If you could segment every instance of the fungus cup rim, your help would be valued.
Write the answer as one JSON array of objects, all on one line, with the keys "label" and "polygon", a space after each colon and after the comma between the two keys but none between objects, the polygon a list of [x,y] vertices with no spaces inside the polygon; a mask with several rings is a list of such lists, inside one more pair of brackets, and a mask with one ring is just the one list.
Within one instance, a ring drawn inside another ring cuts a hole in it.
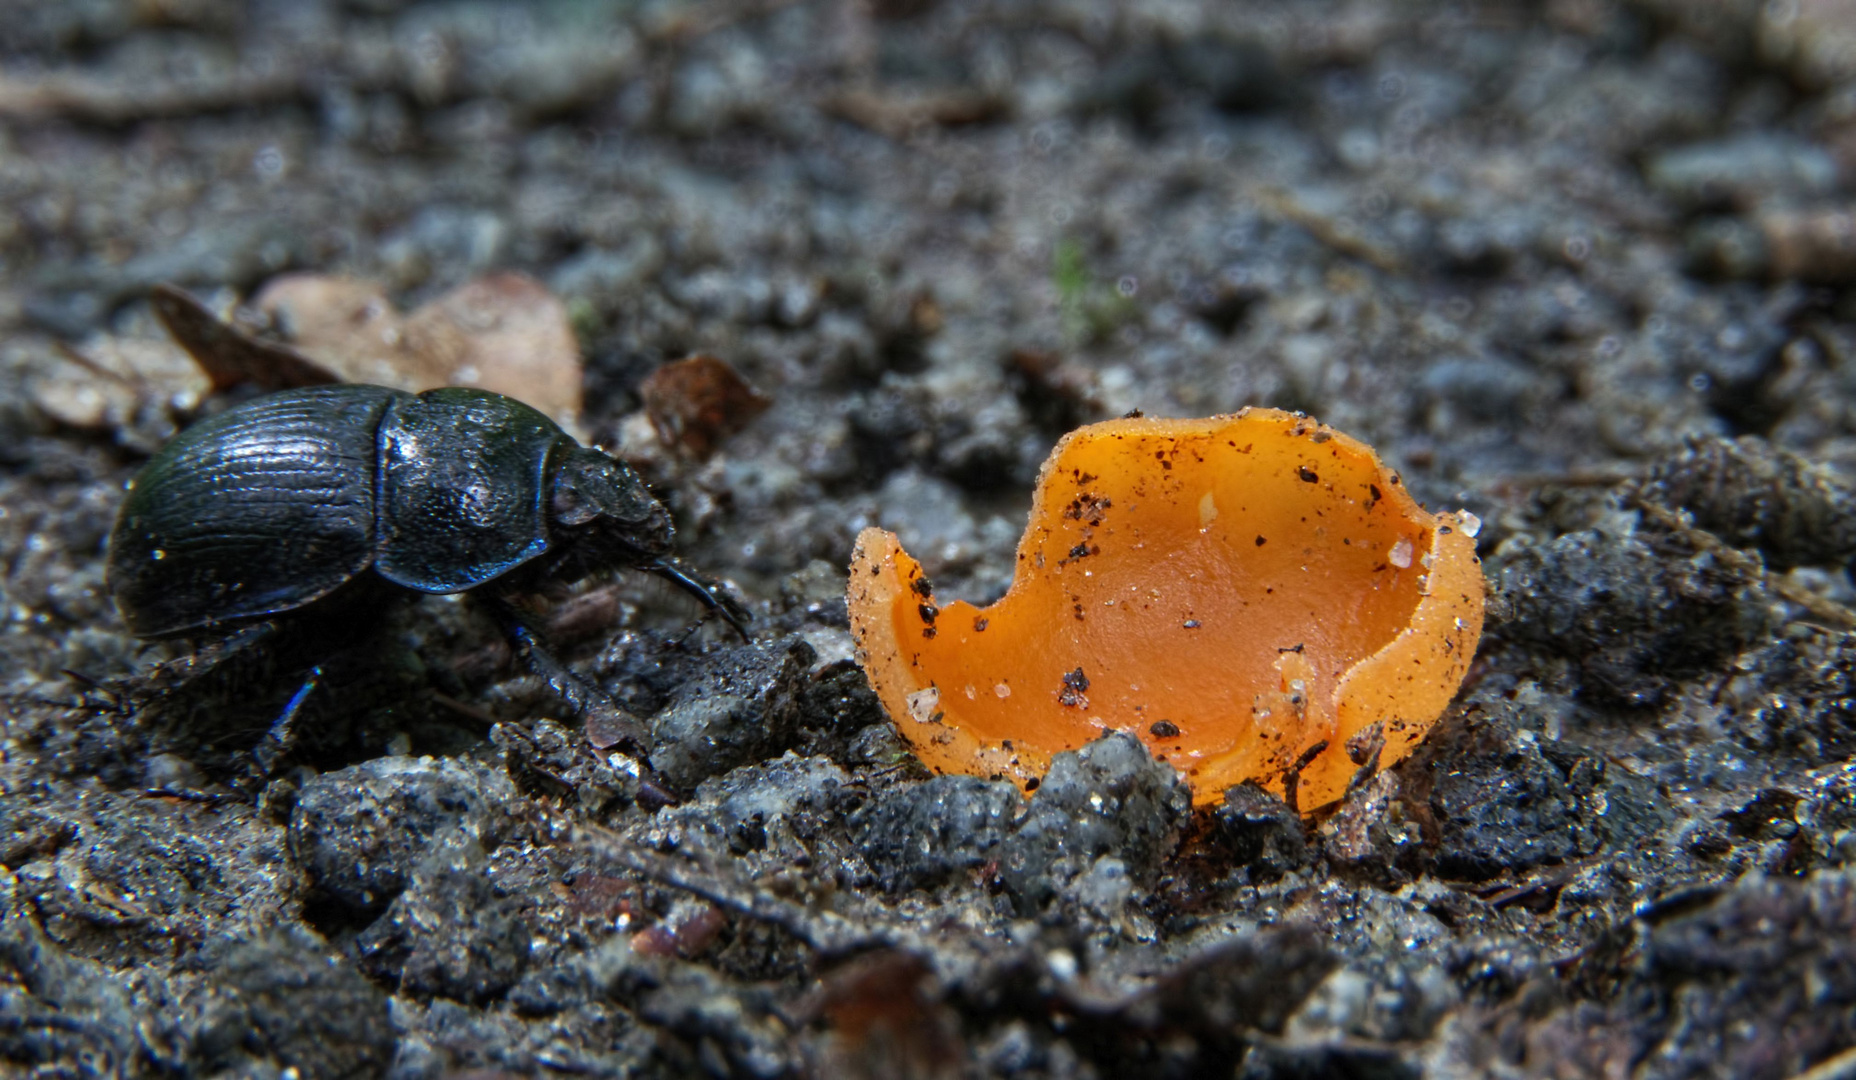
[{"label": "fungus cup rim", "polygon": [[[1341,798],[1360,769],[1388,766],[1411,754],[1448,706],[1464,678],[1480,637],[1486,588],[1475,549],[1472,519],[1462,512],[1432,514],[1422,508],[1369,446],[1301,414],[1254,406],[1238,412],[1199,419],[1122,418],[1085,426],[1062,437],[1041,468],[1028,524],[1016,550],[1021,567],[1005,594],[978,614],[1000,612],[1027,594],[1036,575],[1028,559],[1041,522],[1059,513],[1064,496],[1053,481],[1066,453],[1085,441],[1131,435],[1185,439],[1228,434],[1240,426],[1265,425],[1286,434],[1310,437],[1353,459],[1348,468],[1373,469],[1385,502],[1429,542],[1410,554],[1411,566],[1424,565],[1409,618],[1379,646],[1347,666],[1322,704],[1326,730],[1309,730],[1278,758],[1301,763],[1263,775],[1230,764],[1248,753],[1240,747],[1199,762],[1187,778],[1200,805],[1218,800],[1226,788],[1249,779],[1295,799],[1305,813]],[[958,703],[906,657],[894,616],[900,605],[935,609],[936,601],[918,562],[907,554],[896,534],[874,526],[860,533],[852,556],[847,597],[857,658],[898,730],[923,762],[934,770],[1013,778],[1029,791],[1048,769],[1053,749],[1035,742],[1035,731],[991,746],[959,724]],[[1150,731],[1123,727],[1154,750],[1157,739]],[[1375,723],[1384,739],[1376,754],[1359,743],[1371,740]]]}]

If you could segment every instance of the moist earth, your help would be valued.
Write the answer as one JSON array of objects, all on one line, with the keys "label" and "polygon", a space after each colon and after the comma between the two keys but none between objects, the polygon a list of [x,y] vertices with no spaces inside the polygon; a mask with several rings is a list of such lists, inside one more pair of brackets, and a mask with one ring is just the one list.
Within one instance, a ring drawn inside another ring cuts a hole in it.
[{"label": "moist earth", "polygon": [[[1849,245],[1856,23],[1839,4],[1168,0],[421,3],[398,0],[2,0],[0,38],[0,1073],[25,1076],[1466,1077],[1790,1077],[1856,1048],[1856,515],[1856,256]],[[1203,416],[1254,404],[1305,410],[1374,446],[1431,508],[1473,511],[1491,590],[1489,627],[1462,693],[1418,752],[1312,816],[1248,785],[1195,812],[1178,777],[1123,734],[1059,757],[1035,793],[989,777],[930,776],[907,754],[851,657],[842,575],[861,527],[895,529],[947,595],[987,602],[1004,592],[1036,468],[1064,430],[1126,413]],[[406,311],[495,270],[527,273],[566,303],[586,362],[584,435],[634,461],[675,514],[683,557],[733,585],[756,617],[747,643],[669,590],[624,574],[537,598],[533,616],[576,669],[646,721],[659,774],[589,742],[468,601],[434,599],[192,647],[129,638],[104,586],[104,548],[125,481],[174,428],[235,398],[170,401],[94,372],[127,407],[87,413],[69,350],[158,336],[148,290],[173,282],[221,309],[292,269],[367,277]],[[646,376],[692,353],[723,359],[772,405],[681,446],[644,420]]]}]

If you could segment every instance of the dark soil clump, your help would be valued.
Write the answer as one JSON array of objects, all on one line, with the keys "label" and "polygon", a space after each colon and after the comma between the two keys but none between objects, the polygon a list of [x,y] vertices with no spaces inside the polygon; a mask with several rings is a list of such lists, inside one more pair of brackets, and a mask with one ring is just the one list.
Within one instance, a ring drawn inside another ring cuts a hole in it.
[{"label": "dark soil clump", "polygon": [[[550,1074],[653,1077],[1793,1077],[1856,1053],[1856,302],[1849,218],[1854,24],[1840,6],[1638,0],[1009,4],[973,0],[688,4],[0,0],[0,1075],[425,1079]],[[947,598],[1002,595],[1037,467],[1068,428],[1117,415],[1205,416],[1251,405],[1305,410],[1372,445],[1432,510],[1471,510],[1491,585],[1488,632],[1460,695],[1416,754],[1386,770],[1367,753],[1345,799],[1313,809],[1248,785],[1197,808],[1174,770],[1116,731],[1065,755],[1029,793],[993,776],[931,776],[910,754],[855,662],[843,592],[852,538],[869,524],[897,530]],[[432,597],[193,643],[131,638],[110,597],[104,552],[126,481],[173,432],[242,398],[170,387],[150,289],[172,283],[224,314],[283,272],[364,277],[404,313],[495,272],[524,273],[564,303],[584,360],[582,438],[628,459],[675,516],[677,557],[734,587],[754,614],[749,642],[655,580],[627,572],[535,595],[524,609],[573,669],[639,718],[648,746],[598,746],[474,604]]]}]

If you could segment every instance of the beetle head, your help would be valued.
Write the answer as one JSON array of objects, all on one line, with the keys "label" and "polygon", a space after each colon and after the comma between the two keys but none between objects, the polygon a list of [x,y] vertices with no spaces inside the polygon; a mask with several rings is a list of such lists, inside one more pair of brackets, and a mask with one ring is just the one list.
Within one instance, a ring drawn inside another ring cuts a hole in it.
[{"label": "beetle head", "polygon": [[596,450],[575,446],[563,450],[554,468],[551,519],[574,544],[582,558],[594,563],[619,564],[641,562],[670,550],[673,530],[669,512],[653,496],[642,479],[629,466]]}]

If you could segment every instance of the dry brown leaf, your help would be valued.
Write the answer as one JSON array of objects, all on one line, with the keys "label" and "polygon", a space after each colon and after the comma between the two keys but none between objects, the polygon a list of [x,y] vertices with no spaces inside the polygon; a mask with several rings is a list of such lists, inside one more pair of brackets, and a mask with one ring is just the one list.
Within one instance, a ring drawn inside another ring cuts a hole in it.
[{"label": "dry brown leaf", "polygon": [[408,338],[425,342],[429,355],[456,359],[449,376],[452,384],[475,386],[522,399],[565,425],[577,423],[582,403],[582,365],[578,344],[565,305],[537,281],[518,273],[500,273],[468,282],[415,311],[407,320]]},{"label": "dry brown leaf", "polygon": [[987,122],[1003,116],[1007,106],[996,94],[963,90],[908,93],[882,93],[864,89],[854,89],[828,96],[820,103],[825,111],[879,134],[896,139],[904,138],[921,129],[936,127],[957,127]]},{"label": "dry brown leaf", "polygon": [[467,283],[403,316],[377,286],[353,278],[313,274],[289,274],[269,282],[252,301],[296,349],[348,380],[418,391],[449,385],[471,386],[519,398],[572,430],[577,424],[582,402],[582,361],[565,305],[537,281],[518,273],[498,273]]},{"label": "dry brown leaf", "polygon": [[164,338],[96,335],[77,346],[50,342],[41,361],[28,368],[26,391],[29,401],[54,421],[78,429],[96,432],[116,431],[131,445],[158,444],[174,431],[167,412],[189,412],[212,390],[208,378],[180,348]]},{"label": "dry brown leaf", "polygon": [[174,341],[183,347],[208,378],[215,393],[240,385],[255,385],[266,391],[320,385],[342,381],[338,375],[286,345],[259,337],[232,321],[227,321],[201,301],[176,286],[166,283],[155,286],[151,293],[151,307]]},{"label": "dry brown leaf", "polygon": [[378,286],[359,279],[335,275],[300,273],[273,278],[253,297],[250,305],[266,316],[282,338],[348,382],[390,386],[409,390],[424,389],[447,384],[442,372],[424,368],[420,357],[404,347],[401,317]]},{"label": "dry brown leaf", "polygon": [[701,460],[711,456],[724,440],[741,429],[767,409],[772,402],[755,391],[728,363],[712,356],[696,355],[658,367],[639,387],[647,416],[662,443],[693,459]]}]

